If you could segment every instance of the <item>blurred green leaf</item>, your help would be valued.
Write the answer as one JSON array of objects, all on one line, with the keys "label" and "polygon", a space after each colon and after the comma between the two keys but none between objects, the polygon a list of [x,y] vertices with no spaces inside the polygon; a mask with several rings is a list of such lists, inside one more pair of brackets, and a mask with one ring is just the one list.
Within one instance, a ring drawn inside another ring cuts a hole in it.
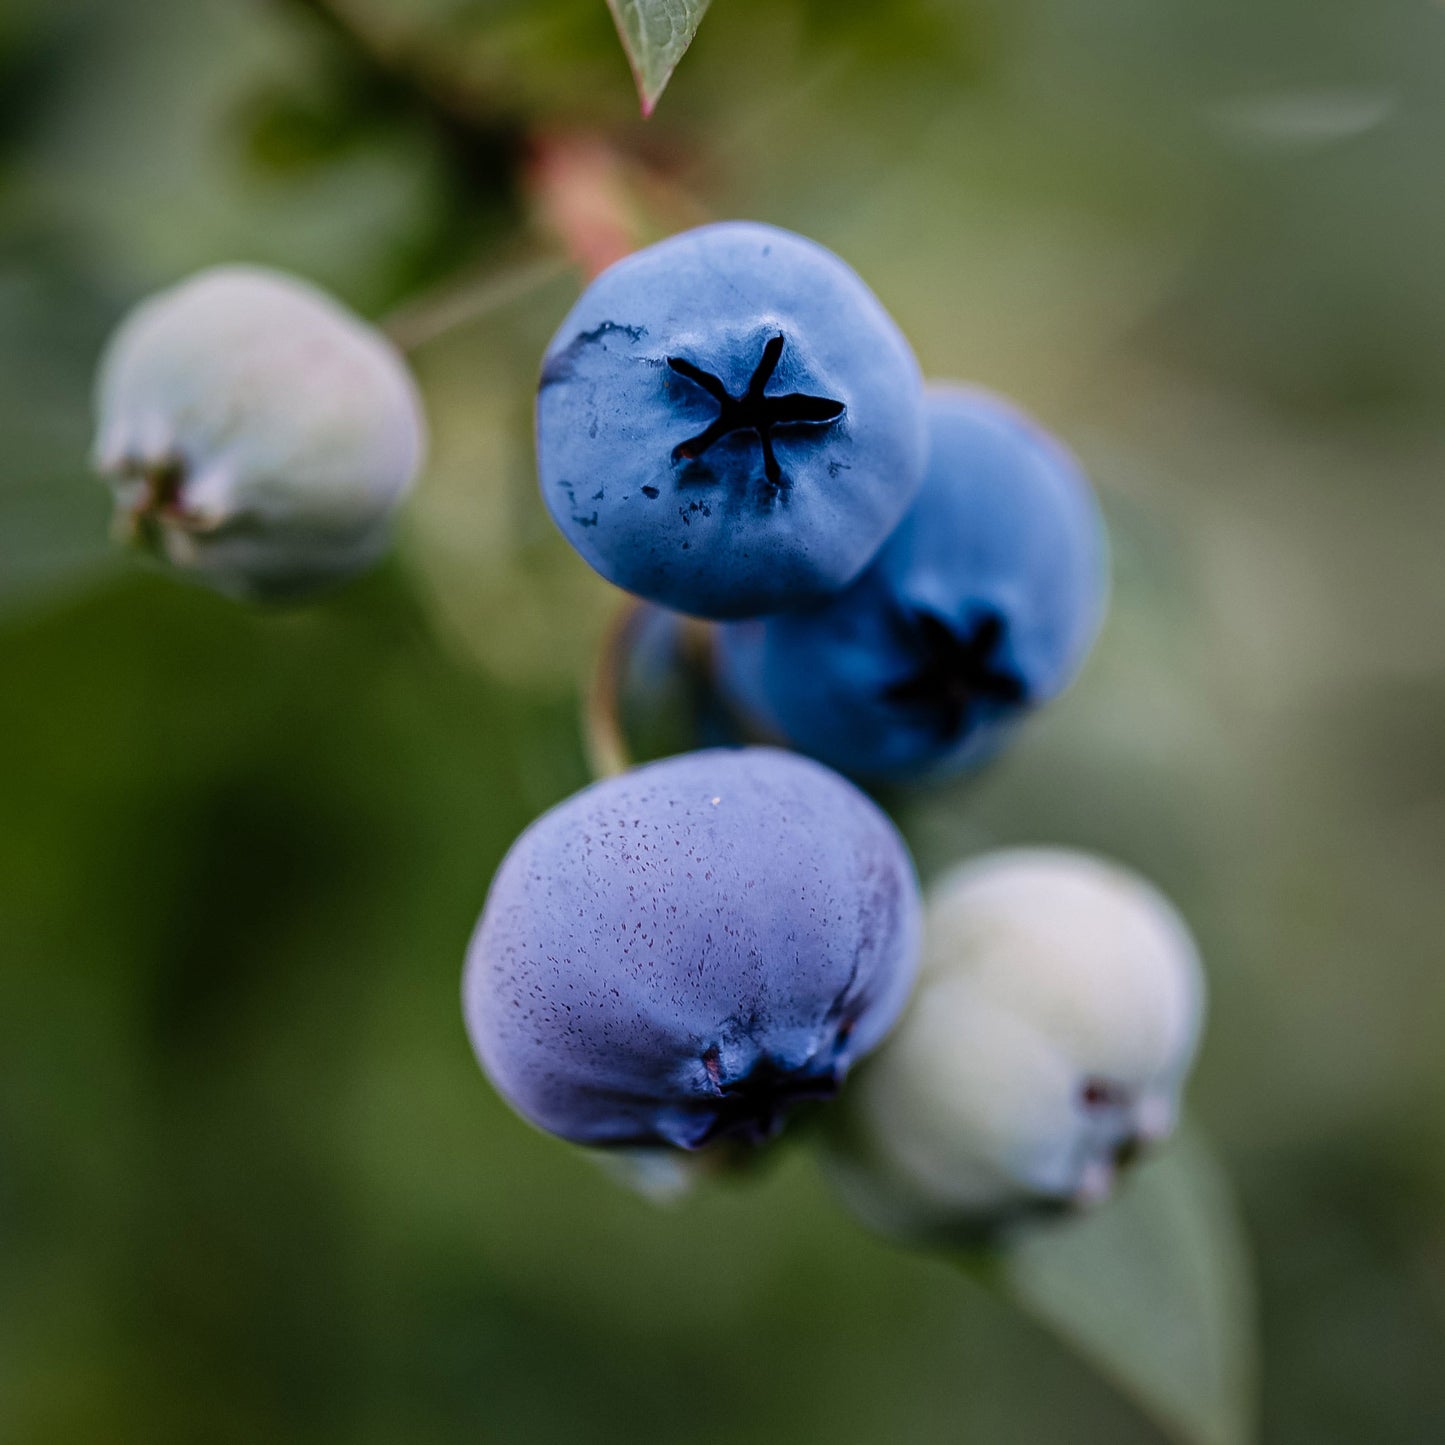
[{"label": "blurred green leaf", "polygon": [[633,71],[645,115],[650,115],[678,63],[692,41],[710,0],[607,0]]},{"label": "blurred green leaf", "polygon": [[109,540],[109,503],[105,488],[88,472],[92,370],[112,314],[107,302],[67,267],[63,257],[42,257],[43,237],[18,243],[0,263],[0,475],[0,620],[85,587],[119,567],[122,559]]},{"label": "blurred green leaf", "polygon": [[1091,1362],[1183,1445],[1244,1445],[1254,1437],[1255,1341],[1250,1263],[1241,1227],[1223,1170],[1198,1136],[1185,1136],[1157,1161],[1141,1169],[1115,1202],[1073,1226],[1040,1233],[1018,1246],[999,1276],[1002,1290]]}]

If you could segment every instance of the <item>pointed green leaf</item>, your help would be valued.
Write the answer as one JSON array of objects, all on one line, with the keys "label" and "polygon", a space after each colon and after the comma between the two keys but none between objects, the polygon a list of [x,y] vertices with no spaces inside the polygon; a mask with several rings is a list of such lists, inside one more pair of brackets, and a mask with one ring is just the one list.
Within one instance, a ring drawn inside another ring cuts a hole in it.
[{"label": "pointed green leaf", "polygon": [[1041,1232],[1023,1242],[1005,1259],[997,1279],[1002,1290],[1086,1358],[1182,1445],[1246,1445],[1254,1436],[1255,1334],[1250,1262],[1240,1223],[1223,1171],[1198,1136],[1184,1136],[1136,1174],[1110,1205],[1074,1224]]},{"label": "pointed green leaf", "polygon": [[711,0],[607,0],[636,80],[644,116],[650,115],[676,66],[691,42]]}]

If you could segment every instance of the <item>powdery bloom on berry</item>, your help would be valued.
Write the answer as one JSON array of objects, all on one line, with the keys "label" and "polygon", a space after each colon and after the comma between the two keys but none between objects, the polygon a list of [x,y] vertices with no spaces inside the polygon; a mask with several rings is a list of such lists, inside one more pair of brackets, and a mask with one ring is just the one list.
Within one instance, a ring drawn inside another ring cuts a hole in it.
[{"label": "powdery bloom on berry", "polygon": [[611,1146],[700,1148],[723,1138],[754,1142],[771,1137],[798,1101],[833,1096],[852,1064],[878,1044],[903,1007],[917,964],[920,905],[910,856],[888,817],[852,785],[809,760],[768,749],[714,750],[682,755],[592,785],[532,823],[500,866],[468,952],[463,988],[466,1022],[479,1059],[499,1091],[532,1123],[577,1143]]},{"label": "powdery bloom on berry", "polygon": [[581,556],[608,580],[654,602],[700,617],[752,617],[821,600],[856,577],[898,523],[920,485],[925,459],[922,381],[912,350],[877,298],[840,258],[808,239],[774,227],[729,221],[693,229],[637,252],[597,276],[563,322],[543,358],[537,406],[537,454],[541,494],[556,524]]},{"label": "powdery bloom on berry", "polygon": [[252,266],[212,268],[138,305],[118,328],[103,356],[98,380],[95,464],[115,493],[117,532],[148,544],[162,560],[231,596],[270,598],[298,596],[342,579],[371,564],[387,546],[393,514],[421,468],[426,430],[420,400],[404,360],[386,338],[320,291],[292,277]]},{"label": "powdery bloom on berry", "polygon": [[927,897],[924,961],[916,993],[898,1030],[856,1081],[848,1096],[847,1141],[837,1157],[844,1193],[861,1214],[887,1229],[983,1234],[1029,1216],[1067,1211],[1107,1198],[1123,1165],[1170,1133],[1197,1045],[1204,1008],[1204,980],[1192,937],[1172,906],[1152,887],[1119,866],[1063,849],[1000,852],[963,865],[937,882]]}]

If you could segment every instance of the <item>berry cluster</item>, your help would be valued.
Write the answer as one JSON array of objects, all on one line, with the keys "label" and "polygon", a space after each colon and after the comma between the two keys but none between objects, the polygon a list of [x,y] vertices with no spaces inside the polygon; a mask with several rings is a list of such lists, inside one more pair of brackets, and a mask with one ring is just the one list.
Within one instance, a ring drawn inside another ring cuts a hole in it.
[{"label": "berry cluster", "polygon": [[[652,605],[618,671],[675,669],[678,638],[703,630],[710,746],[605,777],[536,820],[515,843],[495,876],[467,955],[463,992],[467,1028],[484,1069],[519,1114],[563,1139],[611,1151],[714,1153],[769,1141],[799,1104],[837,1095],[854,1065],[874,1054],[829,1118],[829,1154],[844,1196],[865,1219],[908,1233],[970,1234],[1107,1195],[1118,1166],[1170,1130],[1202,1017],[1202,977],[1185,927],[1148,886],[1083,855],[1024,852],[975,861],[936,884],[925,909],[908,849],[888,816],[850,780],[917,780],[979,766],[1076,675],[1101,623],[1108,578],[1103,527],[1091,488],[1067,452],[1003,400],[955,385],[926,386],[903,334],[855,272],[815,243],[768,226],[734,223],[699,228],[637,253],[597,277],[566,318],[542,359],[536,434],[541,497],[564,535],[597,572]],[[121,326],[101,365],[97,462],[114,489],[119,526],[174,567],[234,596],[286,599],[329,585],[372,562],[423,459],[425,422],[404,360],[381,335],[306,285],[259,270],[222,267],[145,303]]]}]

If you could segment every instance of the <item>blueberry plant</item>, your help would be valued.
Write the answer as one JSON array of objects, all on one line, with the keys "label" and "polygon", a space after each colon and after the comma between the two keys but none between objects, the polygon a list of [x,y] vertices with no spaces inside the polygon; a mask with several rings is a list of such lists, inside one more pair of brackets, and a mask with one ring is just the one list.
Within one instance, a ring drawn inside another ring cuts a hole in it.
[{"label": "blueberry plant", "polygon": [[[925,382],[904,334],[854,270],[818,242],[764,224],[701,224],[619,259],[592,278],[540,359],[535,438],[541,501],[579,557],[632,597],[602,661],[587,714],[600,778],[529,825],[497,870],[464,962],[464,1020],[482,1070],[521,1117],[562,1139],[701,1188],[787,1134],[814,1144],[846,1208],[900,1244],[943,1251],[1051,1320],[1178,1433],[1207,1445],[1246,1438],[1209,1376],[1181,1379],[1049,1280],[1089,1278],[1091,1214],[1174,1129],[1204,1015],[1204,976],[1186,925],[1153,887],[1108,862],[1062,849],[1007,852],[966,860],[922,892],[904,837],[866,787],[913,785],[981,768],[1076,677],[1102,624],[1109,582],[1104,526],[1093,490],[1069,451],[1005,400],[971,386]],[[239,599],[288,602],[341,582],[377,560],[426,452],[422,406],[399,345],[304,282],[251,267],[217,267],[138,305],[100,361],[95,462],[114,493],[117,531],[176,570]],[[1095,1270],[1090,1294],[1123,1309],[1163,1294],[1187,1313],[1198,1302],[1170,1283],[1170,1227],[1190,1249],[1192,1175],[1171,1194],[1124,1190],[1125,1233],[1164,1227],[1164,1257],[1119,1305],[1119,1270]],[[650,110],[705,6],[614,0],[613,9]],[[680,752],[634,765],[636,722],[664,686],[690,693]],[[1218,1343],[1204,1319],[1199,1349]]]}]

